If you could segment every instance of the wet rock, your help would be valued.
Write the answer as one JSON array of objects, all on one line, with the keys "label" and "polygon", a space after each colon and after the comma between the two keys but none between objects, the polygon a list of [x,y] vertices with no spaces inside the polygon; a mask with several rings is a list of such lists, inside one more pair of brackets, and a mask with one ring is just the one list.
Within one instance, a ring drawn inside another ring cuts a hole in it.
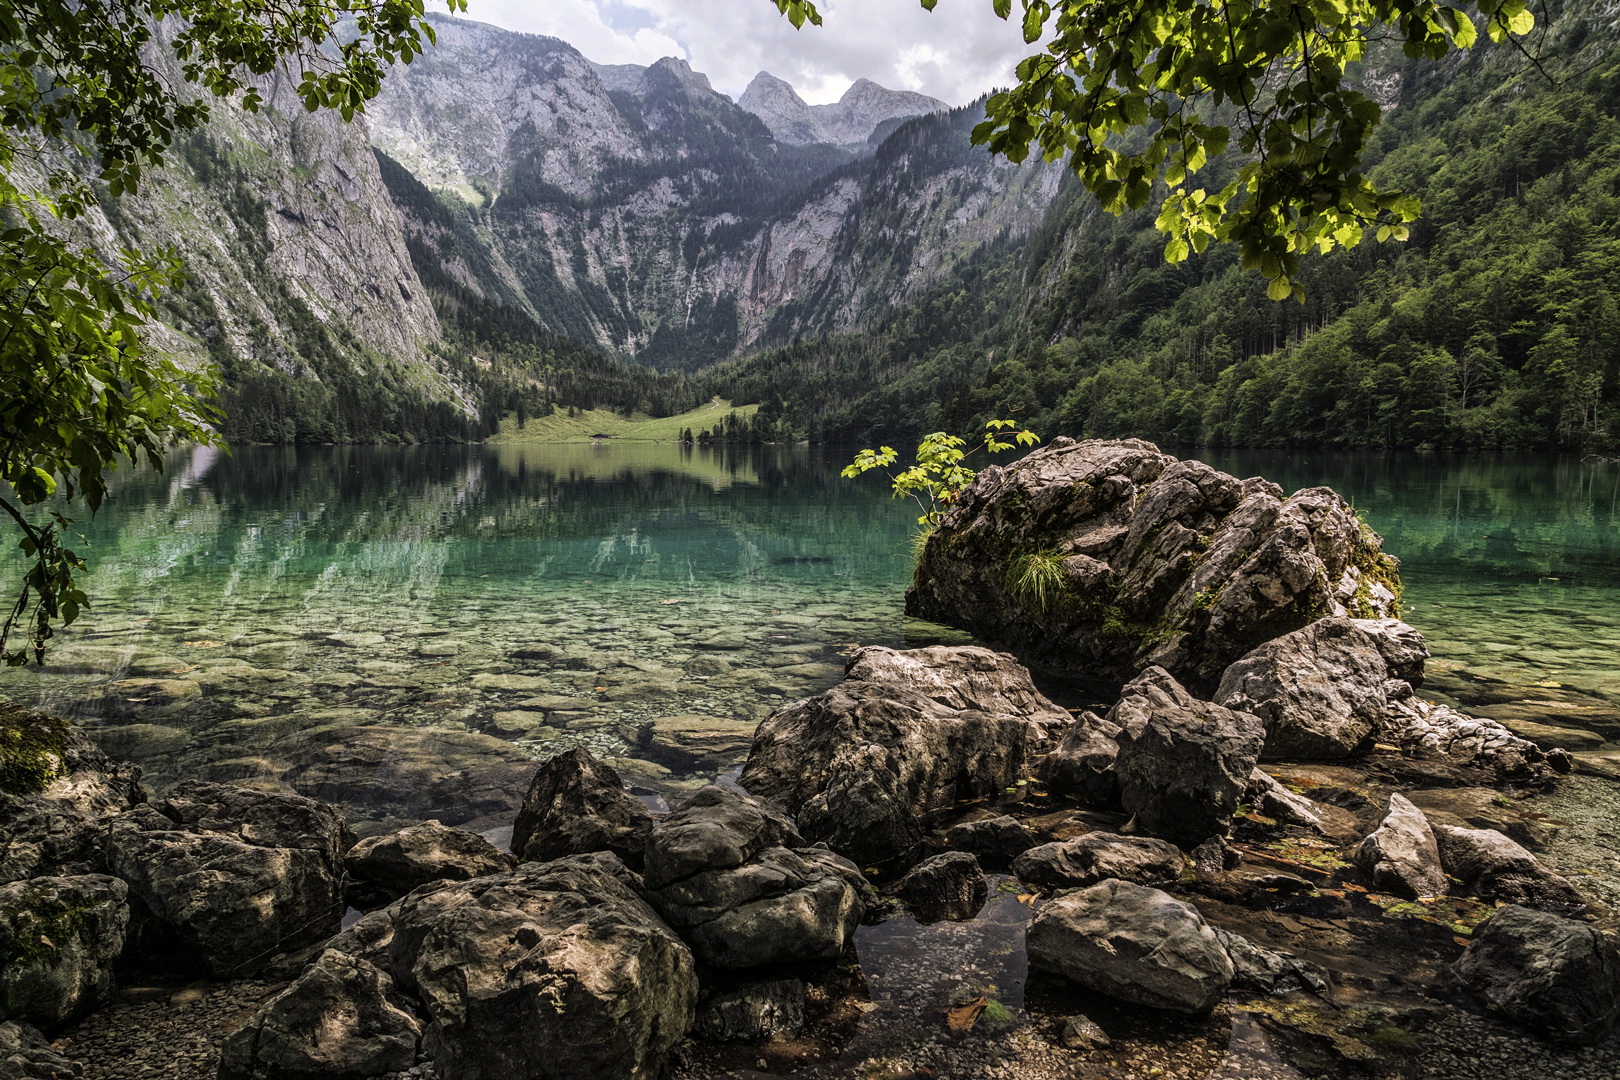
[{"label": "wet rock", "polygon": [[514,858],[499,851],[481,835],[429,822],[360,841],[344,856],[344,865],[351,878],[363,883],[364,907],[380,906],[399,898],[422,884],[443,880],[460,881],[511,869],[516,864]]},{"label": "wet rock", "polygon": [[1119,727],[1116,766],[1123,809],[1134,817],[1137,830],[1190,846],[1227,831],[1260,752],[1265,733],[1259,721],[1250,715],[1196,699],[1164,669],[1150,668],[1128,684],[1106,719]]},{"label": "wet rock", "polygon": [[937,647],[903,652],[872,646],[855,653],[843,683],[821,694],[777,710],[760,725],[739,783],[752,792],[775,801],[797,815],[800,830],[810,840],[821,840],[867,865],[902,857],[921,840],[921,815],[969,799],[998,793],[1026,776],[1034,755],[1049,749],[1049,733],[1069,724],[1068,714],[1036,692],[1028,672],[1007,656],[976,647]]},{"label": "wet rock", "polygon": [[681,714],[653,719],[638,733],[637,744],[641,753],[651,760],[680,772],[719,770],[733,767],[747,757],[755,726],[753,722],[696,714]]},{"label": "wet rock", "polygon": [[1370,631],[1364,621],[1345,618],[1325,618],[1262,645],[1237,661],[1224,673],[1214,698],[1221,704],[1258,716],[1266,727],[1266,760],[1325,760],[1353,756],[1369,748],[1377,736],[1389,706],[1386,682],[1392,677],[1380,644],[1391,636]]},{"label": "wet rock", "polygon": [[145,799],[138,768],[112,760],[102,753],[78,727],[38,713],[15,710],[1,718],[6,724],[43,722],[59,733],[60,748],[52,751],[49,775],[40,777],[45,786],[36,790],[0,790],[0,884],[51,874],[103,873],[107,869],[104,850],[105,819],[134,807]]},{"label": "wet rock", "polygon": [[797,978],[752,984],[739,989],[716,994],[703,1005],[698,1014],[695,1032],[704,1038],[716,1041],[756,1041],[796,1034],[804,1026],[807,991],[806,984]]},{"label": "wet rock", "polygon": [[513,827],[512,850],[522,861],[543,861],[593,851],[612,851],[632,867],[640,867],[653,822],[645,806],[624,788],[617,773],[582,748],[556,756],[542,765],[533,778]]},{"label": "wet rock", "polygon": [[1040,845],[1020,855],[1013,863],[1013,872],[1022,881],[1048,890],[1090,886],[1108,879],[1117,879],[1141,885],[1156,885],[1174,881],[1183,869],[1184,859],[1180,849],[1168,842],[1150,838],[1093,832],[1068,840]]},{"label": "wet rock", "polygon": [[976,858],[966,852],[947,852],[927,859],[912,868],[895,886],[893,892],[915,916],[919,922],[930,923],[945,920],[959,921],[974,918],[987,900],[989,886]]},{"label": "wet rock", "polygon": [[1561,1042],[1591,1044],[1603,1040],[1620,1018],[1620,952],[1596,928],[1552,914],[1517,906],[1504,906],[1476,929],[1473,939],[1453,969],[1472,993],[1517,1022],[1542,1031]]},{"label": "wet rock", "polygon": [[534,774],[534,761],[528,754],[504,740],[467,731],[379,724],[341,725],[291,736],[275,747],[286,762],[285,781],[302,794],[376,818],[418,820],[433,818],[452,826],[488,816],[516,814]]},{"label": "wet rock", "polygon": [[[1161,665],[1196,692],[1210,694],[1224,669],[1257,645],[1306,625],[1317,611],[1375,617],[1394,614],[1396,561],[1382,554],[1380,539],[1357,520],[1352,507],[1328,488],[1306,489],[1288,497],[1264,479],[1239,480],[1198,462],[1178,460],[1139,440],[1077,442],[1061,437],[1012,465],[987,467],[954,505],[924,548],[907,601],[907,614],[971,630],[977,638],[1008,648],[1036,668],[1111,692],[1148,665]],[[1062,582],[1057,602],[1041,602],[1017,588],[1020,572],[1045,552],[1063,556],[1051,568]]]},{"label": "wet rock", "polygon": [[1552,912],[1575,913],[1586,906],[1570,881],[1546,868],[1533,854],[1501,833],[1490,829],[1464,829],[1442,824],[1431,824],[1444,870],[1470,887],[1475,894],[1486,899]]},{"label": "wet rock", "polygon": [[1280,995],[1303,990],[1325,997],[1329,990],[1329,983],[1325,972],[1316,966],[1284,953],[1258,946],[1241,935],[1216,927],[1214,932],[1232,962],[1234,973],[1232,984],[1235,988],[1271,995]]},{"label": "wet rock", "polygon": [[691,952],[635,892],[635,876],[612,854],[595,853],[542,863],[528,863],[508,872],[411,894],[387,908],[387,968],[398,986],[415,1000],[426,1020],[424,1045],[441,1080],[547,1080],[563,1075],[582,1080],[652,1080],[693,1024],[698,989]]},{"label": "wet rock", "polygon": [[1101,1027],[1084,1015],[1078,1015],[1065,1019],[1059,1038],[1060,1043],[1066,1048],[1079,1051],[1088,1051],[1107,1048],[1112,1045],[1112,1041]]},{"label": "wet rock", "polygon": [[1494,720],[1464,714],[1447,705],[1425,701],[1414,694],[1397,694],[1392,694],[1380,738],[1410,754],[1444,757],[1493,772],[1500,783],[1542,782],[1570,772],[1573,763],[1570,754],[1563,749],[1544,750],[1530,740],[1519,737]]},{"label": "wet rock", "polygon": [[1196,909],[1157,890],[1112,879],[1056,898],[1043,906],[1029,926],[1027,941],[1031,967],[1058,973],[1087,988],[1132,1003],[1181,1013],[1204,1014],[1224,998],[1234,973],[1232,963],[1213,932]]},{"label": "wet rock", "polygon": [[950,849],[972,853],[981,863],[1001,867],[1009,866],[1017,856],[1035,846],[1037,840],[1024,825],[1010,815],[1001,816],[960,823],[947,830],[944,839]]},{"label": "wet rock", "polygon": [[1387,811],[1377,828],[1360,842],[1351,852],[1351,859],[1365,870],[1375,887],[1410,898],[1423,898],[1446,895],[1447,883],[1434,833],[1421,811],[1402,795],[1393,792],[1390,797]]},{"label": "wet rock", "polygon": [[108,863],[149,910],[178,933],[195,960],[219,975],[244,975],[262,969],[276,954],[322,940],[337,931],[345,905],[341,894],[342,856],[353,844],[353,837],[333,808],[303,797],[188,780],[158,806],[141,806],[111,821],[108,843]]},{"label": "wet rock", "polygon": [[1119,747],[1116,741],[1120,726],[1086,711],[1065,732],[1056,749],[1044,758],[1039,769],[1040,778],[1055,792],[1078,800],[1090,806],[1106,809],[1119,805],[1119,782],[1115,767]]},{"label": "wet rock", "polygon": [[336,1080],[374,1076],[415,1066],[422,1027],[389,976],[367,961],[329,950],[284,990],[269,999],[247,1023],[227,1038],[221,1047],[219,1080]]},{"label": "wet rock", "polygon": [[1257,767],[1252,772],[1244,797],[1262,814],[1284,824],[1306,828],[1319,833],[1326,830],[1322,816],[1309,799],[1288,789],[1267,773]]},{"label": "wet rock", "polygon": [[652,903],[704,963],[727,968],[745,968],[790,961],[834,959],[842,953],[866,909],[866,888],[858,867],[825,848],[807,847],[784,816],[768,803],[724,788],[712,786],[700,790],[674,813],[656,824],[647,842],[645,881]]},{"label": "wet rock", "polygon": [[83,1066],[59,1055],[47,1040],[32,1026],[11,1022],[0,1022],[0,1077],[4,1080],[65,1080],[83,1075]]},{"label": "wet rock", "polygon": [[0,1019],[54,1026],[102,1002],[112,987],[112,965],[123,949],[129,916],[126,883],[104,875],[47,876],[0,886],[0,1011]]}]

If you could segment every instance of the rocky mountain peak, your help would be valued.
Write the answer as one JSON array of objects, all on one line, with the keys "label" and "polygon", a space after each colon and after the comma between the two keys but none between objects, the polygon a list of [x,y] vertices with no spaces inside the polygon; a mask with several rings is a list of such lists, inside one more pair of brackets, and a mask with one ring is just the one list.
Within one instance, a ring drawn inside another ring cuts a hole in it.
[{"label": "rocky mountain peak", "polygon": [[712,94],[714,92],[707,76],[694,70],[686,60],[676,57],[663,57],[645,70],[648,78],[662,76],[690,90]]},{"label": "rocky mountain peak", "polygon": [[876,129],[887,121],[943,111],[948,107],[935,99],[915,92],[890,90],[864,77],[855,81],[836,104],[808,105],[789,83],[763,71],[755,76],[738,101],[739,106],[761,118],[779,141],[792,144],[831,143],[848,147],[863,146]]}]

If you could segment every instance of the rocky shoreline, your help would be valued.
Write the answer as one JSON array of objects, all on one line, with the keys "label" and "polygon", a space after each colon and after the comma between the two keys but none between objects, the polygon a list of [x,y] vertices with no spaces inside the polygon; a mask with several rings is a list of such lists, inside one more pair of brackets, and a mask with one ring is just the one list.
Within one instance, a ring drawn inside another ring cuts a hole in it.
[{"label": "rocky shoreline", "polygon": [[[533,767],[504,852],[477,833],[428,822],[358,839],[339,809],[302,795],[190,779],[154,799],[75,727],[5,706],[7,768],[0,834],[0,1078],[202,1076],[247,1080],[377,1076],[428,1078],[814,1076],[912,1077],[1611,1076],[1620,1068],[1620,965],[1610,893],[1548,863],[1559,833],[1537,802],[1609,784],[1585,759],[1420,697],[1426,648],[1398,615],[1399,574],[1370,531],[1326,488],[1293,495],[1161,455],[1147,443],[1057,443],[1004,470],[987,470],[927,545],[910,602],[1056,673],[1111,687],[1106,714],[1057,706],[1014,656],[980,647],[856,650],[838,686],[776,709],[755,731],[741,776],[697,789],[655,815],[611,766],[580,747]],[[1033,595],[1028,573],[1052,575]]]}]

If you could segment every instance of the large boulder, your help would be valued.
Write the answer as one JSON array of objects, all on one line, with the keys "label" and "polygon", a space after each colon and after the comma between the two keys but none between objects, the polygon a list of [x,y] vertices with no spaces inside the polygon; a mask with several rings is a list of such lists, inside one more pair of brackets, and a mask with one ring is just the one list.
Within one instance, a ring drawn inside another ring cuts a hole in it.
[{"label": "large boulder", "polygon": [[1481,925],[1453,969],[1473,993],[1515,1021],[1543,1031],[1558,1041],[1582,1044],[1598,1043],[1612,1030],[1620,1016],[1620,951],[1596,928],[1556,915],[1517,906],[1504,906]]},{"label": "large boulder", "polygon": [[350,898],[362,907],[381,906],[402,896],[421,885],[437,881],[462,881],[511,869],[516,859],[496,849],[483,836],[430,821],[359,841],[344,857],[344,866],[351,879]]},{"label": "large boulder", "polygon": [[920,842],[923,814],[996,793],[1028,776],[1034,756],[1049,749],[1051,735],[1069,723],[1068,714],[1037,692],[1027,671],[1008,656],[977,647],[937,647],[903,652],[872,646],[855,653],[842,683],[826,692],[779,709],[760,725],[740,782],[749,791],[779,803],[797,816],[799,829],[808,840],[823,842],[866,865],[903,857]]},{"label": "large boulder", "polygon": [[645,883],[652,903],[704,963],[723,968],[746,968],[789,961],[834,959],[841,955],[865,912],[867,890],[858,867],[824,847],[807,847],[780,811],[757,799],[715,785],[700,790],[674,813],[656,825],[647,843]]},{"label": "large boulder", "polygon": [[1157,890],[1113,879],[1060,896],[1043,906],[1028,927],[1027,944],[1031,967],[1056,972],[1089,989],[1132,1003],[1185,1014],[1206,1014],[1224,997],[1235,972],[1232,963],[1217,937],[1195,908]]},{"label": "large boulder", "polygon": [[57,718],[0,701],[0,884],[46,875],[72,875],[105,872],[105,819],[145,801],[138,768],[109,759],[75,726]]},{"label": "large boulder", "polygon": [[1226,670],[1215,693],[1216,702],[1260,717],[1266,727],[1265,757],[1269,760],[1311,760],[1344,758],[1366,751],[1377,737],[1390,704],[1386,684],[1392,677],[1377,635],[1359,620],[1333,617],[1323,619],[1257,647]]},{"label": "large boulder", "polygon": [[944,840],[949,849],[973,854],[982,864],[1003,868],[1009,866],[1016,857],[1036,845],[1036,839],[1022,823],[1009,814],[958,823],[945,831]]},{"label": "large boulder", "polygon": [[140,806],[111,821],[107,845],[109,864],[153,915],[174,929],[195,960],[217,975],[242,977],[263,968],[275,955],[326,939],[338,930],[345,907],[342,891],[343,855],[353,846],[354,838],[334,808],[304,797],[191,781],[178,785],[161,804]]},{"label": "large boulder", "polygon": [[652,1080],[693,1024],[698,990],[692,954],[637,893],[637,877],[611,854],[597,853],[524,865],[512,871],[413,893],[373,916],[366,936],[398,987],[413,997],[426,1021],[424,1045],[443,1080]]},{"label": "large boulder", "polygon": [[101,1002],[112,986],[112,965],[123,949],[129,914],[126,883],[101,874],[66,877],[42,877],[0,886],[0,1020],[21,1020],[44,1026],[54,1026]]},{"label": "large boulder", "polygon": [[1376,888],[1410,898],[1426,898],[1446,895],[1448,884],[1434,832],[1422,812],[1401,794],[1392,793],[1384,816],[1376,828],[1352,850],[1351,857],[1368,875]]},{"label": "large boulder", "polygon": [[1584,901],[1569,881],[1546,867],[1529,851],[1495,829],[1470,829],[1430,823],[1438,845],[1441,864],[1446,873],[1462,882],[1483,898],[1546,911],[1573,913],[1585,907]]},{"label": "large boulder", "polygon": [[1093,831],[1068,840],[1040,845],[1021,854],[1013,863],[1013,872],[1022,881],[1045,889],[1060,889],[1090,886],[1109,879],[1118,879],[1140,885],[1161,885],[1179,878],[1185,864],[1181,850],[1167,841]]},{"label": "large boulder", "polygon": [[1146,666],[1160,665],[1202,695],[1212,692],[1225,668],[1256,646],[1331,613],[1378,618],[1396,614],[1397,565],[1344,499],[1328,488],[1305,489],[1285,499],[1281,488],[1260,478],[1240,480],[1196,461],[1181,461],[1140,440],[1078,442],[1061,437],[1012,465],[986,467],[950,509],[922,552],[906,602],[907,614],[971,630],[978,638],[1012,651],[1032,667],[1111,693]]},{"label": "large boulder", "polygon": [[388,975],[366,961],[328,949],[290,985],[268,1000],[248,1022],[226,1039],[221,1048],[219,1080],[348,1080],[410,1069],[415,1063],[422,1027]]},{"label": "large boulder", "polygon": [[1250,715],[1196,699],[1165,670],[1154,666],[1130,682],[1105,719],[1117,727],[1118,754],[1115,764],[1123,810],[1134,817],[1138,831],[1189,846],[1226,833],[1262,748],[1265,733],[1260,721]]},{"label": "large boulder", "polygon": [[594,851],[611,851],[632,867],[639,867],[653,820],[644,804],[626,790],[616,771],[580,747],[546,761],[535,774],[515,820],[511,849],[522,861],[543,861]]}]

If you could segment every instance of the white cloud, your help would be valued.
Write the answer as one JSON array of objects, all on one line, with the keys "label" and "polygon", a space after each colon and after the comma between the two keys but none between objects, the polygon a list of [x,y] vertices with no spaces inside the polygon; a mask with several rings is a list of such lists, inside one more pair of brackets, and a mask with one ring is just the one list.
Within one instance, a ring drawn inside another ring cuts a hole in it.
[{"label": "white cloud", "polygon": [[715,88],[736,98],[757,71],[766,70],[792,83],[811,104],[835,100],[861,76],[892,88],[916,90],[960,106],[993,87],[1010,84],[1015,63],[1034,50],[1023,43],[1017,24],[996,19],[989,0],[943,0],[932,14],[923,10],[917,0],[819,0],[825,26],[794,31],[769,0],[469,0],[467,17],[515,30],[548,34],[566,40],[595,62],[647,64],[665,55],[680,56],[709,76]]}]

